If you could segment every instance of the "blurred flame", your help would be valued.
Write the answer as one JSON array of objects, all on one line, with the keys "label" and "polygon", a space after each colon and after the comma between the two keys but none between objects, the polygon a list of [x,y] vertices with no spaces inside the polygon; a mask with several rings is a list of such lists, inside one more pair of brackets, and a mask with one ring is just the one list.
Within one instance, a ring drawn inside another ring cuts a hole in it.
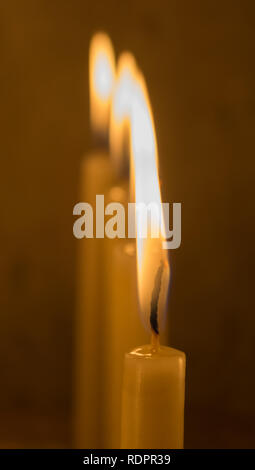
[{"label": "blurred flame", "polygon": [[117,66],[116,78],[116,82],[112,100],[110,123],[110,128],[109,132],[110,136],[110,148],[116,170],[118,174],[122,173],[126,166],[129,166],[129,155],[130,127],[131,105],[133,97],[133,87],[136,71],[136,65],[135,60],[132,54],[128,52],[125,52],[120,55]]},{"label": "blurred flame", "polygon": [[104,33],[98,33],[93,36],[90,44],[89,57],[89,79],[91,124],[94,131],[100,135],[106,137],[108,136],[110,107],[112,98],[112,94],[115,81],[115,63],[114,50],[110,38]]}]

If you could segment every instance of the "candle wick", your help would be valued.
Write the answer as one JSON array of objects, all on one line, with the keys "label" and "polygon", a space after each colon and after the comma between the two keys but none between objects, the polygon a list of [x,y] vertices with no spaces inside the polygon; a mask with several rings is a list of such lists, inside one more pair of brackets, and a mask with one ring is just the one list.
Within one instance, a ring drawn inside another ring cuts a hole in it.
[{"label": "candle wick", "polygon": [[160,344],[159,339],[159,335],[157,334],[153,331],[152,330],[151,343],[151,347],[153,352],[157,352],[159,348]]},{"label": "candle wick", "polygon": [[150,323],[151,324],[152,332],[157,335],[159,335],[158,314],[158,304],[161,286],[161,282],[163,273],[164,265],[163,260],[161,260],[160,265],[157,271],[155,278],[151,301]]}]

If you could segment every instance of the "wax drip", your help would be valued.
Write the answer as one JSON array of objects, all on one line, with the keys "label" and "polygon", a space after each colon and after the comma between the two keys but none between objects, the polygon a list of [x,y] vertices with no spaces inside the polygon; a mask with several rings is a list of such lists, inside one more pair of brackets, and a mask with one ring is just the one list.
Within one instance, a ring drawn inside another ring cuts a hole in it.
[{"label": "wax drip", "polygon": [[156,275],[155,278],[154,286],[152,294],[151,303],[150,322],[152,330],[158,335],[159,334],[158,315],[158,304],[161,286],[161,282],[163,273],[164,265],[162,259]]}]

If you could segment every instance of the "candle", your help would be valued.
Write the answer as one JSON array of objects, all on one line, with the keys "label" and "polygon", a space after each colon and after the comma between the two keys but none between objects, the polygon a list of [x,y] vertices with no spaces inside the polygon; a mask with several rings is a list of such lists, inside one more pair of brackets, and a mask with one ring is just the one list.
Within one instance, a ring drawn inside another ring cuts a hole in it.
[{"label": "candle", "polygon": [[[101,448],[102,437],[101,433],[102,427],[101,418],[102,414],[100,404],[102,400],[102,382],[101,363],[103,334],[102,321],[105,311],[105,284],[104,280],[107,275],[107,269],[105,261],[106,239],[87,238],[80,241],[78,253],[77,292],[77,306],[75,326],[75,367],[74,410],[74,443],[77,448]],[[95,211],[95,202],[96,194],[103,194],[108,191],[112,181],[112,172],[108,162],[107,155],[101,152],[94,152],[83,161],[81,175],[83,200],[90,202]]]},{"label": "candle", "polygon": [[[107,265],[108,269],[106,280],[106,311],[104,328],[106,339],[104,351],[104,372],[103,380],[104,384],[103,409],[103,424],[104,448],[120,448],[121,404],[121,395],[123,371],[123,360],[124,354],[141,342],[145,343],[147,335],[139,320],[136,281],[136,245],[133,240],[119,239],[115,239],[110,242],[112,246],[106,252],[108,259]],[[127,192],[123,187],[112,188],[110,195],[111,200],[116,200],[125,204]]]},{"label": "candle", "polygon": [[183,448],[184,408],[185,364],[185,356],[182,352],[166,347],[159,346],[159,332],[164,322],[164,314],[166,307],[170,274],[170,270],[167,251],[163,247],[163,241],[165,237],[165,229],[158,175],[158,158],[155,131],[149,99],[145,83],[141,74],[137,74],[133,84],[130,112],[131,149],[135,180],[135,198],[138,205],[151,203],[156,211],[151,212],[151,232],[144,237],[145,220],[143,211],[136,211],[137,241],[137,264],[138,294],[141,313],[145,326],[151,329],[152,335],[151,344],[137,348],[125,355],[124,374],[122,398],[121,448]]},{"label": "candle", "polygon": [[[102,367],[101,360],[103,348],[103,334],[102,323],[105,313],[105,279],[107,275],[107,267],[105,261],[106,239],[85,238],[79,241],[78,264],[77,308],[75,326],[75,372],[74,395],[74,446],[80,448],[101,448],[103,443],[102,428],[102,411],[101,407],[103,386],[102,379]],[[106,144],[108,135],[111,97],[114,85],[115,67],[113,48],[109,38],[104,34],[100,33],[95,35],[91,41],[89,59],[90,103],[90,110],[92,127],[97,139]],[[92,205],[94,217],[96,213],[96,195],[107,194],[113,183],[114,178],[112,165],[109,154],[106,150],[96,150],[85,156],[82,162],[80,179],[81,191],[81,201]]]}]

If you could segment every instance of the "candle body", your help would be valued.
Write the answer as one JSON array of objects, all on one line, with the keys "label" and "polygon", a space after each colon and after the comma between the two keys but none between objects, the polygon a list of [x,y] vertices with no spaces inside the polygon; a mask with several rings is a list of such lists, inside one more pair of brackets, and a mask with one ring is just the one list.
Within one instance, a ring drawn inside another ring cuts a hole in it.
[{"label": "candle body", "polygon": [[107,337],[107,343],[104,356],[105,365],[104,388],[104,403],[103,407],[104,415],[104,448],[120,448],[121,401],[121,396],[123,373],[123,360],[126,353],[136,345],[148,341],[148,334],[142,326],[139,315],[137,296],[136,265],[136,246],[134,241],[122,240],[111,240],[111,250],[108,250],[109,259],[108,264],[109,267],[107,279],[107,323],[105,327],[105,333]]},{"label": "candle body", "polygon": [[[75,325],[75,372],[74,395],[74,445],[78,448],[102,448],[102,398],[103,382],[102,367],[103,341],[104,331],[102,327],[105,314],[105,288],[106,266],[105,261],[106,239],[82,238],[78,243],[77,303]],[[94,152],[84,158],[81,167],[81,186],[80,197],[81,202],[86,202],[92,205],[94,218],[96,218],[96,195],[104,194],[108,192],[112,182],[112,169],[109,155],[99,152]],[[94,224],[94,238],[95,236],[95,222]]]},{"label": "candle body", "polygon": [[185,354],[172,348],[162,347],[155,351],[148,345],[136,349],[125,356],[122,402],[121,448],[146,449],[178,449],[183,448],[184,422],[185,373]]}]

